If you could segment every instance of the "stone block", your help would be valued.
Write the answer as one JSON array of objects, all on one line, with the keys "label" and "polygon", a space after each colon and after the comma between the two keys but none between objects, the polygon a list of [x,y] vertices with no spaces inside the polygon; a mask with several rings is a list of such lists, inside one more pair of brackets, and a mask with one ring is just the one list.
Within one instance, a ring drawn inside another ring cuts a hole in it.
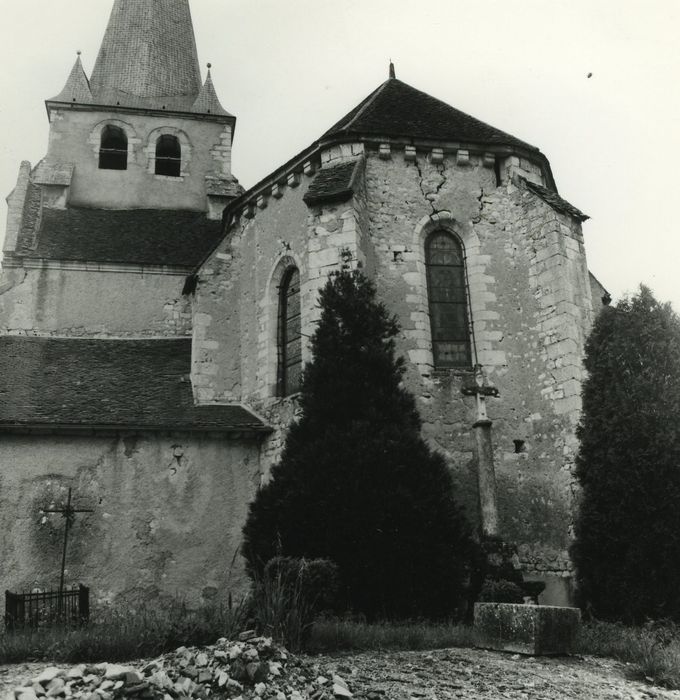
[{"label": "stone block", "polygon": [[458,149],[456,156],[456,161],[458,165],[466,165],[470,163],[470,155],[468,150],[464,149]]},{"label": "stone block", "polygon": [[444,153],[442,148],[433,148],[430,154],[430,162],[434,164],[439,164],[443,163],[444,157]]},{"label": "stone block", "polygon": [[416,158],[416,150],[415,146],[411,146],[407,145],[404,150],[404,160],[409,161],[415,162]]},{"label": "stone block", "polygon": [[580,612],[577,608],[500,603],[476,603],[474,607],[474,630],[475,646],[483,648],[532,655],[567,655],[573,653],[580,624]]}]

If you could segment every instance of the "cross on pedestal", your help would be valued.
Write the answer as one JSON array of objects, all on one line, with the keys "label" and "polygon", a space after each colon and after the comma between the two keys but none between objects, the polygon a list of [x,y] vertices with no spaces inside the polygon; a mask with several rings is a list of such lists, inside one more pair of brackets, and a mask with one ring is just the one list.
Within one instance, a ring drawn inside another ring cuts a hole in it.
[{"label": "cross on pedestal", "polygon": [[76,513],[90,513],[95,512],[91,509],[77,509],[73,507],[71,503],[72,490],[69,486],[67,502],[66,506],[62,508],[54,508],[42,509],[40,513],[61,513],[65,521],[61,569],[59,592],[58,609],[59,615],[62,612],[66,554],[69,530]]},{"label": "cross on pedestal", "polygon": [[477,451],[477,461],[478,481],[481,521],[483,535],[494,537],[499,535],[499,522],[496,498],[496,484],[493,458],[492,429],[492,423],[487,414],[486,401],[488,397],[497,397],[499,393],[497,388],[487,382],[482,366],[478,364],[475,368],[474,378],[467,381],[461,389],[463,395],[474,396],[476,401],[476,418],[473,427]]}]

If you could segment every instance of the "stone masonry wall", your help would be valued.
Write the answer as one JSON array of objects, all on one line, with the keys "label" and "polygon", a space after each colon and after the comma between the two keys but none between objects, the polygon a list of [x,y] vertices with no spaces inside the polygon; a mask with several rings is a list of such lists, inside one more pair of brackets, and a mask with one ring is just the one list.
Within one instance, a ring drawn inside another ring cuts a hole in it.
[{"label": "stone masonry wall", "polygon": [[[456,234],[464,244],[476,356],[492,383],[500,389],[500,398],[488,400],[488,413],[492,421],[502,534],[518,544],[523,566],[530,571],[568,575],[571,567],[568,555],[573,482],[572,469],[576,442],[574,431],[579,414],[583,342],[590,325],[591,301],[580,226],[511,181],[497,188],[493,170],[472,155],[464,164],[450,156],[437,163],[419,152],[416,161],[405,161],[402,153],[393,151],[389,160],[370,152],[366,167],[367,193],[379,295],[399,316],[403,331],[398,350],[410,360],[407,383],[418,399],[427,439],[450,460],[459,496],[476,520],[478,501],[471,427],[476,418],[474,400],[463,396],[460,391],[466,372],[434,370],[432,358],[424,258],[424,241],[429,232],[442,228]],[[522,440],[517,453],[514,440]]]},{"label": "stone masonry wall", "polygon": [[66,563],[66,584],[81,582],[90,587],[95,603],[123,599],[132,602],[170,598],[181,592],[190,605],[214,599],[225,601],[229,591],[236,596],[246,592],[247,580],[238,550],[247,505],[259,483],[259,445],[210,435],[123,434],[116,436],[71,437],[54,435],[3,436],[2,472],[0,476],[0,551],[4,552],[0,581],[3,590],[53,589],[58,587],[63,537],[63,519],[58,515],[41,514],[39,510],[64,503],[70,486],[76,507],[91,508],[94,513],[77,515],[70,534]]}]

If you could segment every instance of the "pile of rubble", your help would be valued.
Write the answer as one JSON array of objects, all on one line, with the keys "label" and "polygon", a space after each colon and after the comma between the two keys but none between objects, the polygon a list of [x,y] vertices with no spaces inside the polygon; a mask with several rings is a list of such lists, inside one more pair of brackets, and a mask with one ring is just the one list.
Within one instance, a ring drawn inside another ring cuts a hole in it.
[{"label": "pile of rubble", "polygon": [[274,644],[270,638],[258,637],[253,633],[243,633],[237,642],[221,639],[213,646],[201,648],[180,648],[147,663],[134,667],[107,663],[75,666],[67,669],[50,667],[14,691],[15,700],[41,700],[49,698],[95,700],[187,700],[194,698],[232,698],[236,700],[329,700],[351,698],[352,694],[343,678],[330,672],[325,676],[319,666],[301,660]]}]

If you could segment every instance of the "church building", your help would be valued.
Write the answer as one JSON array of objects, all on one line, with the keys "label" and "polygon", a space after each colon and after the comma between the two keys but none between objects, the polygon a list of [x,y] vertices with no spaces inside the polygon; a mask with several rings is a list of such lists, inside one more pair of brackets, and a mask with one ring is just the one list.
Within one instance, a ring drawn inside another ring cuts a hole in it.
[{"label": "church building", "polygon": [[470,116],[397,79],[392,66],[388,79],[304,150],[245,192],[231,172],[231,152],[236,118],[220,104],[209,73],[202,82],[188,0],[116,0],[92,73],[88,78],[78,57],[62,91],[46,101],[50,132],[47,154],[36,166],[23,161],[9,203],[0,290],[0,584],[11,591],[55,587],[59,580],[63,526],[61,516],[43,512],[64,503],[71,487],[75,506],[93,510],[74,518],[67,556],[66,582],[90,585],[94,601],[149,600],[181,593],[193,604],[243,593],[247,584],[239,546],[248,504],[280,454],[286,430],[299,412],[298,391],[318,313],[317,293],[334,270],[361,268],[376,284],[379,297],[400,320],[397,351],[406,359],[405,385],[416,395],[426,441],[448,459],[458,497],[474,524],[515,544],[526,576],[547,583],[541,602],[566,603],[571,593],[570,543],[584,342],[606,292],[588,272],[581,225],[588,217],[559,196],[549,162],[539,149]]}]

